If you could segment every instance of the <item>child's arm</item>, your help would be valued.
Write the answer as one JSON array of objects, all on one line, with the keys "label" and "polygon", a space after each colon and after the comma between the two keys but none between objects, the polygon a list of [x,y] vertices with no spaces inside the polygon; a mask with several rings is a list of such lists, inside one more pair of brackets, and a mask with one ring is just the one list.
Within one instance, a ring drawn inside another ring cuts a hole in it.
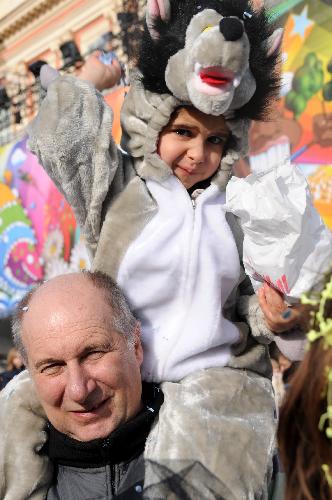
[{"label": "child's arm", "polygon": [[258,298],[260,307],[264,315],[266,324],[272,332],[276,333],[274,340],[282,354],[293,361],[298,361],[303,358],[306,341],[304,333],[307,329],[310,311],[307,306],[300,304],[288,307],[280,293],[268,284],[264,284],[258,291]]},{"label": "child's arm", "polygon": [[[282,353],[291,360],[298,360],[300,355],[303,351],[304,340],[304,336],[300,329],[294,330],[280,335],[276,335],[267,324],[263,310],[260,304],[258,295],[254,293],[254,291],[251,281],[242,268],[242,274],[239,285],[233,300],[236,305],[236,313],[238,317],[244,320],[247,325],[247,332],[245,328],[241,329],[242,337],[241,341],[232,349],[235,356],[232,360],[231,365],[238,368],[246,368],[268,376],[271,367],[267,351],[268,346],[272,341],[276,341]],[[240,258],[242,260],[242,255],[243,233],[242,228],[237,217],[230,213],[226,213],[227,220],[233,233],[237,246]],[[248,339],[249,329],[250,335],[255,341],[254,343]],[[287,306],[283,302],[283,309]],[[294,356],[292,352],[297,352]]]},{"label": "child's arm", "polygon": [[37,155],[39,160],[58,188],[65,196],[72,207],[78,222],[83,230],[87,242],[91,250],[95,250],[101,228],[103,204],[107,195],[107,201],[123,189],[131,174],[129,162],[123,163],[121,154],[111,136],[112,122],[112,112],[110,107],[106,104],[102,95],[89,83],[80,79],[68,76],[58,76],[49,83],[47,94],[36,117],[28,128],[30,150]]}]

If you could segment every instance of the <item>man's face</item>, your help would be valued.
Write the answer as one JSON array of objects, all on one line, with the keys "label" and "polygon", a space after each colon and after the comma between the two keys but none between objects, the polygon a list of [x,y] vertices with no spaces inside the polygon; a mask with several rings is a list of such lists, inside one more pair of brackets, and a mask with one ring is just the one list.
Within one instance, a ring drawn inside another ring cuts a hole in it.
[{"label": "man's face", "polygon": [[187,190],[198,182],[207,179],[213,175],[219,167],[229,133],[224,118],[220,116],[207,115],[194,108],[180,107],[173,115],[168,125],[164,128],[160,135],[157,151],[162,160],[170,166],[174,174],[181,181]]},{"label": "man's face", "polygon": [[121,424],[133,418],[141,409],[141,384],[140,367],[142,360],[142,349],[137,331],[135,345],[129,347],[124,337],[112,329],[112,311],[104,300],[102,292],[97,289],[83,276],[70,275],[65,281],[62,277],[44,284],[36,293],[31,302],[23,320],[23,341],[27,351],[28,366],[43,407],[49,420],[55,428],[77,440],[86,441],[106,437]]}]

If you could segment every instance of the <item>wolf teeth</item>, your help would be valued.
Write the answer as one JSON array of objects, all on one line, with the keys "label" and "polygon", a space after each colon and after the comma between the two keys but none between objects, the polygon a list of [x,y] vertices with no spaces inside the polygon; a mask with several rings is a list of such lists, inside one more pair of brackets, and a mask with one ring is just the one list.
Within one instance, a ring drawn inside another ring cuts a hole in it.
[{"label": "wolf teeth", "polygon": [[202,67],[200,63],[196,62],[195,65],[194,69],[196,74],[199,75],[200,71]]},{"label": "wolf teeth", "polygon": [[241,81],[240,78],[235,78],[233,81],[233,86],[236,88],[239,86]]}]

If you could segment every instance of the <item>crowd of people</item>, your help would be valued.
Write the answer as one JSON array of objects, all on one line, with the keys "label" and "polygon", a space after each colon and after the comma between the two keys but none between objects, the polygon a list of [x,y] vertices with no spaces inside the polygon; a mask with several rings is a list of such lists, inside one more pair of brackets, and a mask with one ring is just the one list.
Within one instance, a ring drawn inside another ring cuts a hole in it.
[{"label": "crowd of people", "polygon": [[[281,31],[273,28],[260,1],[231,0],[176,1],[148,0],[146,25],[135,73],[121,111],[123,139],[119,148],[111,138],[112,114],[100,91],[119,82],[122,69],[116,58],[104,65],[98,53],[89,57],[78,76],[62,76],[45,64],[41,69],[41,83],[48,92],[35,119],[29,126],[29,146],[73,208],[93,258],[92,271],[60,276],[37,286],[22,299],[12,320],[13,341],[22,359],[18,374],[0,394],[0,497],[5,500],[121,498],[178,499],[327,499],[331,497],[332,377],[329,366],[329,348],[332,344],[332,280],[327,267],[307,274],[314,280],[306,298],[291,301],[267,278],[256,294],[243,264],[244,241],[241,220],[226,209],[227,185],[237,160],[247,153],[250,120],[265,118],[279,90]],[[307,331],[310,348],[302,361]]]}]

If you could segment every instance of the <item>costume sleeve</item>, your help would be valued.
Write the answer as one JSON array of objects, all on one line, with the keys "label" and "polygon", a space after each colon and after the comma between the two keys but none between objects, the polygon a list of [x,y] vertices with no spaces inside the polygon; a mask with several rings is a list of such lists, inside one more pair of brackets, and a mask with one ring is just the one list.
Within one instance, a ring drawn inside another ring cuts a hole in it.
[{"label": "costume sleeve", "polygon": [[82,229],[88,244],[94,253],[102,224],[104,202],[109,203],[111,191],[114,195],[121,190],[125,181],[125,174],[123,167],[122,156],[112,138],[111,133],[113,119],[111,108],[106,104],[102,95],[89,83],[71,76],[62,76],[56,78],[48,87],[47,94],[41,105],[38,115],[28,127],[29,141],[29,146],[58,188],[62,192],[73,209],[78,222]]},{"label": "costume sleeve", "polygon": [[[243,232],[238,218],[231,213],[227,212],[226,217],[228,223],[232,231],[238,251],[241,264],[241,274],[237,288],[233,292],[233,296],[229,299],[235,306],[235,315],[232,319],[245,321],[249,327],[251,335],[259,343],[264,344],[268,344],[274,339],[274,335],[268,328],[265,323],[264,316],[258,302],[258,298],[254,292],[250,279],[245,273],[242,263],[243,249]],[[247,328],[241,328],[243,338],[241,342],[237,345],[236,350],[237,354],[241,353],[246,347],[248,334],[246,332]]]},{"label": "costume sleeve", "polygon": [[240,317],[245,318],[250,328],[251,334],[258,343],[263,344],[270,344],[273,340],[277,345],[282,354],[292,361],[298,361],[303,359],[306,341],[305,335],[300,328],[294,328],[281,334],[277,334],[273,332],[267,327],[264,316],[259,304],[257,295],[253,293],[249,278],[247,276],[244,281],[240,286],[240,290],[245,293],[239,295],[237,306],[237,311]]},{"label": "costume sleeve", "polygon": [[239,295],[237,307],[237,311],[240,317],[245,318],[250,328],[251,333],[257,342],[264,344],[268,344],[274,340],[274,334],[267,326],[265,322],[264,315],[261,309],[259,304],[257,295],[252,291],[252,294]]},{"label": "costume sleeve", "polygon": [[39,402],[32,382],[26,370],[25,370],[8,383],[5,388],[0,394],[0,499],[25,499],[44,500],[52,477],[52,467],[47,457],[38,453],[46,441],[47,436],[45,430],[46,418]]},{"label": "costume sleeve", "polygon": [[[293,329],[280,335],[275,334],[267,327],[264,316],[259,304],[257,295],[255,294],[249,277],[245,274],[244,269],[241,264],[241,274],[238,286],[234,291],[230,301],[233,305],[233,311],[229,317],[231,320],[236,322],[241,334],[241,340],[232,349],[234,355],[229,365],[238,368],[247,368],[268,376],[271,371],[268,350],[268,345],[274,340],[283,354],[291,360],[300,359],[304,344],[303,333],[299,330]],[[243,233],[237,217],[232,214],[226,213],[227,219],[235,239],[241,262],[242,260]]]},{"label": "costume sleeve", "polygon": [[291,361],[301,361],[304,357],[307,344],[307,339],[305,333],[299,328],[295,328],[290,331],[280,334],[276,334],[274,340],[277,346],[281,353]]}]

